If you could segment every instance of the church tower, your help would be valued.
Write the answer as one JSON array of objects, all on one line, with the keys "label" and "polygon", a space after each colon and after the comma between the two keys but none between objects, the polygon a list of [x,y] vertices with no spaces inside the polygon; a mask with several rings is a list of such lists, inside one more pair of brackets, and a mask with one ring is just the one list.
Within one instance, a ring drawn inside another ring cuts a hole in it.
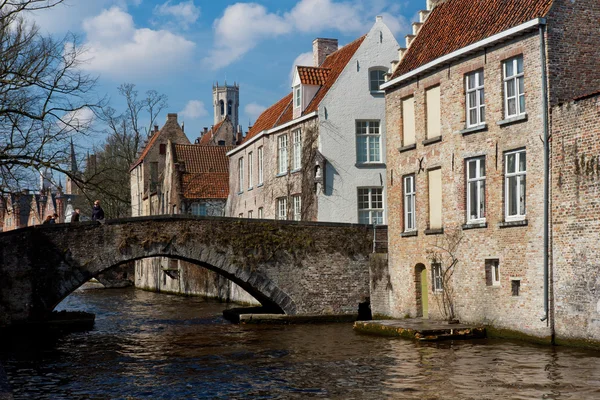
[{"label": "church tower", "polygon": [[[75,153],[73,141],[71,139],[70,148],[70,172],[73,176],[77,176],[79,173],[77,165],[76,155]],[[66,183],[65,194],[70,195],[75,195],[79,193],[77,186],[68,175],[66,178]]]},{"label": "church tower", "polygon": [[219,86],[218,82],[213,87],[213,97],[214,119],[214,125],[216,125],[222,121],[228,116],[234,127],[237,128],[239,121],[239,85],[234,82],[233,86],[228,86],[226,82],[225,82],[224,86]]}]

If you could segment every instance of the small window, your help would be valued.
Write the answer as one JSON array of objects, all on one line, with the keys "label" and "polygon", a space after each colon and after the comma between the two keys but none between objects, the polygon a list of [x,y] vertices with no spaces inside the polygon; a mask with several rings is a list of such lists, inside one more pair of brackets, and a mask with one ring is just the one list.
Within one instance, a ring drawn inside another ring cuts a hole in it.
[{"label": "small window", "polygon": [[298,129],[293,132],[292,136],[293,138],[293,149],[292,170],[300,170],[302,166],[301,162],[302,154],[302,138],[301,131],[302,130]]},{"label": "small window", "polygon": [[199,216],[205,216],[207,215],[207,211],[206,204],[204,203],[192,203],[190,209],[192,215]]},{"label": "small window", "polygon": [[243,192],[244,186],[244,161],[242,156],[238,161],[238,165],[239,185],[239,193]]},{"label": "small window", "polygon": [[283,134],[277,138],[278,146],[278,173],[283,174],[287,173],[288,169],[288,139],[287,134]]},{"label": "small window", "polygon": [[253,152],[249,152],[248,157],[248,189],[252,189],[253,187]]},{"label": "small window", "polygon": [[525,218],[526,214],[526,153],[524,149],[519,151],[511,152],[505,154],[505,195],[506,221],[515,220],[521,220]]},{"label": "small window", "polygon": [[504,83],[504,105],[506,118],[514,117],[525,114],[524,74],[523,63],[523,57],[522,55],[508,60],[503,63]]},{"label": "small window", "polygon": [[295,108],[301,107],[301,86],[299,85],[294,88],[294,104]]},{"label": "small window", "polygon": [[165,155],[166,153],[166,144],[160,144],[159,149],[159,151],[160,155]]},{"label": "small window", "polygon": [[500,286],[499,259],[490,259],[485,261],[485,270],[486,286]]},{"label": "small window", "polygon": [[383,218],[384,211],[383,198],[383,188],[358,188],[358,214],[360,224],[381,225],[384,223]]},{"label": "small window", "polygon": [[219,140],[218,143],[219,146],[225,146],[226,142],[223,140]]},{"label": "small window", "polygon": [[302,217],[301,200],[301,195],[296,195],[292,197],[293,201],[293,220],[296,221],[301,221]]},{"label": "small window", "polygon": [[385,84],[385,75],[389,72],[385,69],[374,69],[369,71],[369,77],[370,91],[375,92],[381,91],[380,87],[384,82]]},{"label": "small window", "polygon": [[466,103],[467,127],[474,127],[485,123],[485,108],[484,85],[484,74],[482,69],[466,75],[465,79],[466,89]]},{"label": "small window", "polygon": [[380,121],[370,121],[356,120],[356,127],[357,153],[357,162],[361,164],[372,163],[381,163],[381,146]]},{"label": "small window", "polygon": [[248,218],[251,219],[253,218],[253,211],[251,210],[249,211],[248,212]]},{"label": "small window", "polygon": [[258,153],[258,183],[259,185],[263,184],[263,146],[259,147],[257,151]]},{"label": "small window", "polygon": [[261,207],[259,208],[258,209],[258,219],[263,219],[263,208]]},{"label": "small window", "polygon": [[286,220],[287,218],[287,198],[283,197],[278,199],[277,200],[277,219],[282,220]]},{"label": "small window", "polygon": [[408,232],[416,230],[415,202],[415,175],[411,175],[404,177],[404,183],[403,181],[404,189],[404,231]]},{"label": "small window", "polygon": [[467,194],[467,223],[480,223],[485,222],[485,188],[486,180],[485,157],[468,160],[466,162]]},{"label": "small window", "polygon": [[434,292],[439,292],[443,291],[443,278],[442,265],[438,263],[434,263],[433,265],[432,263],[432,288]]},{"label": "small window", "polygon": [[515,279],[511,280],[511,292],[512,296],[519,296],[520,294],[520,280],[518,279]]}]

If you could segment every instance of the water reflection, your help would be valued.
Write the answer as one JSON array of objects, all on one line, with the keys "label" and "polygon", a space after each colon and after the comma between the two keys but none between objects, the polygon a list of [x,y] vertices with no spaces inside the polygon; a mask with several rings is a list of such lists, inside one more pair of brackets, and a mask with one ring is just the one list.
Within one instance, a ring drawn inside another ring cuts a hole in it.
[{"label": "water reflection", "polygon": [[600,358],[598,353],[569,349],[525,345],[506,341],[490,341],[429,344],[360,335],[353,332],[348,324],[289,326],[242,326],[229,324],[220,315],[226,305],[190,298],[162,295],[133,290],[77,291],[59,307],[97,313],[95,329],[91,332],[72,334],[49,343],[29,343],[27,347],[4,349],[2,356],[17,399],[228,399],[244,398],[263,399],[317,398],[340,399],[543,399],[600,399]]}]

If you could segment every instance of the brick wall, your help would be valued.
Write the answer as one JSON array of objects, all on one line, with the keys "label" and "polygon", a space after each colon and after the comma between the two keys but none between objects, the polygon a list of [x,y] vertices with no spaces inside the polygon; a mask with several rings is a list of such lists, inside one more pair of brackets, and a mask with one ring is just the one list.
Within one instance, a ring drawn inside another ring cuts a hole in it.
[{"label": "brick wall", "polygon": [[554,277],[556,334],[558,338],[572,338],[600,340],[600,166],[600,94],[583,100],[570,102],[552,109],[553,128],[552,149],[552,259]]}]

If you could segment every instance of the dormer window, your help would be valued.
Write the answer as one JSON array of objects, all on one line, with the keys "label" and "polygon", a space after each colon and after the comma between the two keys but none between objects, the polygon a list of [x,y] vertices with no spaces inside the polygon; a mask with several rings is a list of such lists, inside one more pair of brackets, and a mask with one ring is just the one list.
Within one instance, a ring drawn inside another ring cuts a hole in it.
[{"label": "dormer window", "polygon": [[371,92],[378,92],[381,90],[380,87],[385,81],[385,76],[388,72],[388,70],[383,68],[377,68],[369,70],[369,86]]},{"label": "dormer window", "polygon": [[301,86],[299,85],[294,88],[294,107],[297,108],[301,107]]}]

